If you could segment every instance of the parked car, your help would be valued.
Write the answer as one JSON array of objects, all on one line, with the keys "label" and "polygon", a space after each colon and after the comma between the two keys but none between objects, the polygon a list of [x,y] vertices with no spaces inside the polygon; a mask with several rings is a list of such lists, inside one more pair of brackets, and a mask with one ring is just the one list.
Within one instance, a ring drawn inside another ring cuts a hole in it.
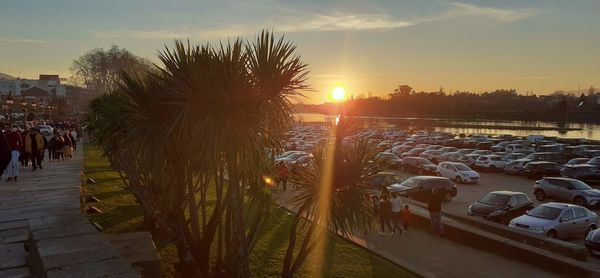
[{"label": "parked car", "polygon": [[483,155],[485,156],[480,156],[475,162],[475,166],[479,169],[484,169],[492,171],[496,171],[500,169],[503,169],[506,162],[507,161],[504,161],[502,156],[496,155]]},{"label": "parked car", "polygon": [[396,169],[400,169],[402,165],[402,160],[395,154],[391,152],[381,152],[374,156],[376,162],[383,164],[381,165],[383,165],[388,168]]},{"label": "parked car", "polygon": [[425,158],[429,160],[433,159],[433,158],[439,154],[439,151],[437,150],[426,150],[420,154],[419,153],[419,157]]},{"label": "parked car", "polygon": [[507,162],[513,161],[514,160],[521,159],[526,157],[526,154],[520,153],[509,153],[505,155],[503,159]]},{"label": "parked car", "polygon": [[526,211],[534,208],[533,203],[529,197],[525,193],[509,191],[494,191],[486,194],[476,202],[469,206],[467,214],[469,215],[482,217],[488,220],[504,224],[508,224],[513,218],[523,215]]},{"label": "parked car", "polygon": [[477,150],[475,151],[474,151],[470,154],[485,155],[490,155],[494,153],[490,150]]},{"label": "parked car", "polygon": [[555,162],[543,161],[533,161],[528,163],[527,163],[523,169],[523,173],[530,179],[540,178],[548,176],[560,176],[561,165]]},{"label": "parked car", "polygon": [[472,167],[474,166],[476,161],[476,160],[482,155],[470,153],[472,154],[468,154],[461,157],[459,161],[460,162],[468,166]]},{"label": "parked car", "polygon": [[584,157],[594,158],[595,157],[600,156],[600,150],[586,150],[584,153]]},{"label": "parked car", "polygon": [[439,154],[431,161],[437,162],[444,161],[446,160],[443,160],[442,156],[447,153],[450,153],[458,151],[458,148],[454,147],[444,147],[439,149]]},{"label": "parked car", "polygon": [[592,165],[596,167],[600,168],[600,156],[595,156],[597,157],[594,157],[587,162],[587,164]]},{"label": "parked car", "polygon": [[584,207],[570,204],[552,202],[543,204],[529,211],[524,215],[516,218],[510,221],[509,227],[540,235],[545,235],[549,237],[562,239],[567,238],[586,236],[589,232],[597,228],[597,224],[598,218],[597,214]]},{"label": "parked car", "polygon": [[479,181],[480,177],[479,173],[478,173],[467,166],[461,163],[453,162],[443,162],[438,165],[437,170],[437,175],[448,178],[453,180],[457,183],[476,183]]},{"label": "parked car", "polygon": [[383,190],[383,187],[386,187],[396,183],[400,183],[405,180],[402,176],[396,173],[391,172],[387,172],[383,171],[385,172],[379,172],[374,175],[372,175],[369,181],[369,185],[375,189],[378,190]]},{"label": "parked car", "polygon": [[547,161],[556,162],[560,164],[562,164],[566,163],[568,159],[567,159],[565,155],[561,153],[551,152],[536,152],[528,155],[525,159],[529,159],[531,161]]},{"label": "parked car", "polygon": [[432,193],[433,189],[444,189],[443,201],[448,202],[457,195],[457,189],[455,184],[448,178],[432,176],[414,176],[406,180],[399,184],[394,184],[388,187],[389,192],[396,192],[406,197],[422,201],[428,200]]},{"label": "parked car", "polygon": [[511,143],[507,141],[504,141],[490,147],[490,150],[494,152],[501,151],[505,151],[507,145]]},{"label": "parked car", "polygon": [[438,145],[431,145],[427,147],[426,150],[438,150],[442,148],[444,146]]},{"label": "parked car", "polygon": [[594,184],[592,185],[600,184],[600,169],[592,165],[586,164],[577,164],[579,165],[564,166],[560,172],[562,177],[567,177],[576,179],[580,180],[589,184]]},{"label": "parked car", "polygon": [[588,233],[585,239],[585,245],[589,252],[591,253],[600,251],[600,229],[594,229]]},{"label": "parked car", "polygon": [[400,158],[411,157],[415,157],[419,155],[420,153],[424,151],[424,149],[422,148],[417,148],[415,147],[408,151],[401,154],[400,157]]},{"label": "parked car", "polygon": [[571,202],[574,204],[582,206],[594,206],[600,203],[600,190],[591,188],[589,185],[579,180],[570,178],[558,177],[549,177],[536,181],[533,192],[538,201],[543,201],[547,198],[551,198],[556,200],[560,200],[566,202]]},{"label": "parked car", "polygon": [[514,161],[507,162],[504,167],[503,169],[504,173],[512,174],[516,175],[520,175],[523,173],[525,165],[529,163],[529,161],[525,160],[512,160]]},{"label": "parked car", "polygon": [[575,158],[571,159],[563,165],[566,167],[583,164],[587,164],[587,162],[591,159],[587,158]]},{"label": "parked car", "polygon": [[510,144],[506,146],[505,151],[508,153],[517,152],[522,153],[531,150],[531,149],[529,146],[521,144]]},{"label": "parked car", "polygon": [[563,151],[565,146],[567,145],[563,144],[550,144],[548,145],[541,145],[537,146],[536,151],[539,152],[556,152],[558,153]]},{"label": "parked car", "polygon": [[402,160],[402,166],[405,172],[410,172],[415,173],[421,175],[425,174],[434,175],[438,167],[430,161],[424,158],[418,157],[407,157]]}]

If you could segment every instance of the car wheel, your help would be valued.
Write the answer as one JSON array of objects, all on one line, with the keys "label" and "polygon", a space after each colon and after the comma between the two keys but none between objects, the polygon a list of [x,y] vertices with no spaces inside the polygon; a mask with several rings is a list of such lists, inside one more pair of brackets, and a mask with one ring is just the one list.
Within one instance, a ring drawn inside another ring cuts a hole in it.
[{"label": "car wheel", "polygon": [[537,200],[540,201],[544,201],[546,197],[545,192],[541,190],[538,190],[534,192],[534,194]]},{"label": "car wheel", "polygon": [[580,206],[585,206],[583,207],[587,206],[587,201],[582,197],[576,197],[573,201],[573,203]]},{"label": "car wheel", "polygon": [[592,225],[589,226],[584,235],[584,238],[587,237],[588,234],[592,231],[598,228],[596,226],[592,224]]},{"label": "car wheel", "polygon": [[547,236],[553,238],[557,238],[557,231],[555,230],[551,230],[547,232],[546,235]]},{"label": "car wheel", "polygon": [[458,175],[455,179],[455,182],[458,184],[462,183],[463,181],[461,177],[459,176]]},{"label": "car wheel", "polygon": [[447,191],[447,193],[446,191],[443,197],[443,201],[446,202],[450,202],[452,198],[451,194],[449,194],[451,193]]}]

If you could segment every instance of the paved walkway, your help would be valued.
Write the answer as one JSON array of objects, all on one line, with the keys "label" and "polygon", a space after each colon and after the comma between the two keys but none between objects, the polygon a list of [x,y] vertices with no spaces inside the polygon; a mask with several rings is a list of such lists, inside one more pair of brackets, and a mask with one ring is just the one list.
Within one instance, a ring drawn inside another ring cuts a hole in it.
[{"label": "paved walkway", "polygon": [[[462,245],[447,239],[431,236],[428,232],[418,229],[413,229],[401,235],[392,237],[377,234],[365,236],[354,236],[350,240],[410,270],[426,277],[561,277],[552,273],[523,262],[515,261],[499,255]],[[290,209],[289,201],[294,191],[289,189],[279,193],[279,203]]]},{"label": "paved walkway", "polygon": [[18,182],[5,182],[6,176],[2,176],[0,183],[0,277],[31,277],[44,274],[48,277],[140,277],[131,266],[90,223],[85,216],[80,214],[80,194],[82,150],[75,152],[73,160],[57,162],[44,161],[42,170],[21,169],[21,174]]}]

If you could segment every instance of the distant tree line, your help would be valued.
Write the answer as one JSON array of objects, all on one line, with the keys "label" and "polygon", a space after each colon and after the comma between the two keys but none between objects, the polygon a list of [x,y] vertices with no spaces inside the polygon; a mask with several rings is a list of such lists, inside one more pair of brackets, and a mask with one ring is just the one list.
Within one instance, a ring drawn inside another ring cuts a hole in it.
[{"label": "distant tree line", "polygon": [[561,120],[600,121],[600,94],[592,87],[588,90],[588,94],[575,95],[557,91],[550,95],[520,94],[514,89],[499,89],[491,92],[475,93],[465,91],[445,92],[441,89],[434,92],[417,92],[407,85],[400,85],[386,98],[360,96],[356,98],[352,97],[343,103],[327,103],[316,105],[297,104],[295,108],[298,112],[331,114],[340,113],[357,116],[424,117],[447,118],[486,118],[524,120]]}]

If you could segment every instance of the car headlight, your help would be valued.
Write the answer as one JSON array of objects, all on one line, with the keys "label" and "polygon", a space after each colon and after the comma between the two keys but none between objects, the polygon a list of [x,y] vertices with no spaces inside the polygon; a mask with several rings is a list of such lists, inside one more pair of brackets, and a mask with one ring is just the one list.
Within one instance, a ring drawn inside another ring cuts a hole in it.
[{"label": "car headlight", "polygon": [[544,227],[540,226],[535,226],[537,227],[531,227],[528,229],[535,231],[544,231]]}]

